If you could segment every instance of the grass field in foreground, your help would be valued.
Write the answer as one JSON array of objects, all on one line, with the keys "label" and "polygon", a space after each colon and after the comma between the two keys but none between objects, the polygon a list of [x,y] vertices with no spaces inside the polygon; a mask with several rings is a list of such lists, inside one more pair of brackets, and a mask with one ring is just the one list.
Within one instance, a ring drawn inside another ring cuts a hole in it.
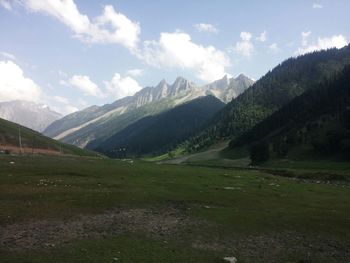
[{"label": "grass field in foreground", "polygon": [[239,262],[346,262],[350,256],[350,187],[346,184],[317,184],[273,176],[260,171],[236,170],[190,166],[165,165],[136,161],[126,161],[74,157],[49,157],[1,156],[0,161],[0,262],[211,262],[222,262],[224,256],[236,256]]}]

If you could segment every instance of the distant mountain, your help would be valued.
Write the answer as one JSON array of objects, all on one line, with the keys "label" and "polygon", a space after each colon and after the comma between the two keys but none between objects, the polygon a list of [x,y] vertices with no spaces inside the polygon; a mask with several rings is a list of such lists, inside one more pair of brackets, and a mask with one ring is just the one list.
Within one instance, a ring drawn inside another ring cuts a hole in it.
[{"label": "distant mountain", "polygon": [[35,102],[17,100],[16,101],[0,102],[0,118],[15,122],[32,129],[40,132],[42,131],[53,122],[61,118],[62,115],[52,110],[47,106],[43,104],[33,103]]},{"label": "distant mountain", "polygon": [[[235,79],[228,79],[226,75],[223,80],[208,86],[199,87],[193,83],[179,76],[172,85],[168,84],[164,79],[156,87],[145,87],[134,95],[120,99],[111,104],[107,104],[100,107],[93,106],[86,109],[69,115],[51,124],[44,132],[44,134],[53,138],[82,147],[88,146],[94,148],[100,143],[132,123],[146,116],[153,115],[199,97],[209,95],[213,95],[226,102],[239,94],[248,87],[252,80],[242,75]],[[93,140],[95,144],[90,144]]]},{"label": "distant mountain", "polygon": [[241,74],[236,78],[230,78],[226,75],[221,79],[209,84],[202,87],[201,88],[207,91],[207,94],[211,94],[226,103],[230,102],[233,98],[235,98],[252,85],[254,84],[254,80],[253,80],[246,76],[242,74]]},{"label": "distant mountain", "polygon": [[230,148],[245,146],[257,141],[262,141],[269,142],[272,146],[272,151],[279,157],[285,157],[288,153],[289,149],[300,146],[308,146],[315,151],[324,155],[343,154],[350,158],[350,66],[346,66],[343,71],[333,78],[329,79],[314,87],[297,97],[274,113],[240,136],[230,142]]},{"label": "distant mountain", "polygon": [[153,153],[160,153],[171,150],[172,148],[202,127],[204,123],[214,115],[218,111],[226,105],[216,97],[210,96],[201,97],[186,103],[179,105],[174,108],[156,115],[143,118],[133,123],[100,144],[95,150],[102,152],[111,156],[115,156],[120,155],[120,149],[125,149],[127,155],[141,155]]},{"label": "distant mountain", "polygon": [[8,121],[0,118],[0,154],[5,153],[14,153],[37,154],[46,154],[55,155],[64,154],[86,156],[96,156],[97,153],[81,149],[75,146],[66,144],[44,136],[38,132],[13,122]]},{"label": "distant mountain", "polygon": [[208,125],[208,127],[187,141],[187,149],[189,152],[196,151],[210,145],[219,140],[230,139],[239,136],[292,100],[310,88],[319,85],[324,79],[332,77],[343,69],[345,65],[350,64],[350,45],[340,49],[330,49],[307,54],[302,56],[291,58],[278,65],[241,94],[215,115]]}]

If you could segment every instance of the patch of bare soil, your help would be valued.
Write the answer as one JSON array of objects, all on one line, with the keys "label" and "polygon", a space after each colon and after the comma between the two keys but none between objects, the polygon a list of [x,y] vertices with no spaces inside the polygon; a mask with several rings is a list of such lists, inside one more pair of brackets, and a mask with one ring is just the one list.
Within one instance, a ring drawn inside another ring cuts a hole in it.
[{"label": "patch of bare soil", "polygon": [[18,153],[27,154],[36,154],[53,155],[60,155],[60,152],[56,150],[50,149],[39,148],[25,147],[20,148],[20,147],[12,145],[1,145],[0,150],[6,151],[4,150],[6,150],[10,152],[11,153],[20,154]]},{"label": "patch of bare soil", "polygon": [[170,208],[165,210],[154,211],[147,209],[115,209],[99,215],[85,215],[70,221],[48,220],[44,220],[31,222],[11,224],[0,227],[0,248],[8,250],[17,251],[35,249],[55,247],[72,241],[76,239],[89,238],[96,238],[113,235],[118,235],[127,232],[144,232],[152,236],[167,236],[184,227],[194,223],[182,215],[175,209]]},{"label": "patch of bare soil", "polygon": [[281,259],[287,255],[291,256],[295,255],[295,261],[291,262],[305,263],[318,262],[321,258],[323,261],[327,258],[328,262],[349,262],[350,254],[350,247],[346,244],[334,239],[315,236],[312,237],[298,234],[298,233],[284,231],[286,232],[273,233],[258,235],[251,235],[244,237],[238,237],[226,238],[225,240],[215,239],[210,240],[206,239],[198,239],[192,243],[192,247],[199,249],[217,251],[229,253],[238,257],[238,262],[240,257],[244,258],[246,262],[282,262]]}]

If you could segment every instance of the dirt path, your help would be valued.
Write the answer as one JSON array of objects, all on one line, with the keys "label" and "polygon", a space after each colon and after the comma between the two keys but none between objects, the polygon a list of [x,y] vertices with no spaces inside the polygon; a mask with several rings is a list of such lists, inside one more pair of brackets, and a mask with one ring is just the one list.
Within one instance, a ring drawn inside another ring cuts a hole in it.
[{"label": "dirt path", "polygon": [[73,241],[74,239],[87,238],[96,238],[111,235],[117,235],[127,232],[144,232],[147,234],[158,236],[165,236],[174,233],[175,229],[178,230],[187,225],[192,224],[189,219],[180,214],[178,210],[170,208],[166,210],[154,211],[147,209],[132,209],[128,210],[122,209],[114,209],[103,214],[95,215],[85,215],[69,221],[51,220],[45,220],[11,224],[0,227],[0,247],[7,250],[16,251],[55,247]]},{"label": "dirt path", "polygon": [[[64,245],[68,245],[78,239],[94,239],[120,235],[124,233],[143,233],[151,238],[166,240],[171,239],[183,240],[185,231],[189,229],[208,229],[217,226],[208,222],[187,217],[181,207],[171,206],[166,208],[154,210],[150,209],[125,209],[117,208],[98,215],[83,215],[71,220],[45,220],[24,222],[0,226],[0,249],[17,253],[30,250],[51,249]],[[317,258],[328,259],[333,259],[329,262],[346,262],[350,257],[350,250],[348,245],[333,239],[316,236],[306,236],[293,232],[286,231],[254,235],[238,236],[234,233],[228,233],[222,237],[215,235],[208,236],[204,230],[203,236],[198,233],[187,240],[189,246],[195,249],[220,252],[224,255],[228,253],[247,259],[247,262],[255,262],[258,257],[261,262],[278,262],[286,254],[297,254],[303,259],[295,262],[318,262]]]}]

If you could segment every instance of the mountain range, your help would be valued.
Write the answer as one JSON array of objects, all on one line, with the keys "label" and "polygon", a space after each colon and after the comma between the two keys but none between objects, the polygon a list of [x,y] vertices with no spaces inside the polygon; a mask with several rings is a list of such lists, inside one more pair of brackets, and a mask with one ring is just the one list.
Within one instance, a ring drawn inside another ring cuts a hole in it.
[{"label": "mountain range", "polygon": [[[248,148],[252,145],[262,145],[275,156],[284,157],[296,150],[300,153],[307,149],[316,154],[350,156],[350,138],[349,111],[350,103],[349,96],[350,78],[350,45],[343,48],[319,51],[287,59],[255,82],[242,74],[235,78],[224,77],[207,85],[199,86],[181,77],[177,78],[172,85],[163,80],[153,87],[146,87],[132,96],[123,98],[112,103],[101,106],[93,106],[66,116],[53,122],[44,130],[44,134],[58,140],[85,148],[98,151],[113,157],[128,156],[157,155],[173,151],[176,147],[189,153],[197,152],[219,141],[230,141],[229,152],[243,147]],[[2,109],[11,109],[10,105],[16,105],[13,110],[4,110],[9,117],[18,115],[22,117],[22,122],[34,118],[27,112],[51,112],[45,105],[37,105],[18,101],[0,105],[7,105]],[[0,137],[4,141],[16,141],[18,132],[16,127],[11,124],[13,134]],[[36,110],[28,111],[26,107]]]},{"label": "mountain range", "polygon": [[178,144],[202,128],[203,125],[217,112],[225,106],[225,103],[211,95],[201,97],[182,104],[169,110],[153,116],[147,116],[131,124],[127,127],[100,144],[95,150],[106,154],[110,156],[116,156],[120,155],[120,150],[125,151],[125,156],[139,156],[147,154],[160,154],[172,150]]},{"label": "mountain range", "polygon": [[278,65],[257,81],[249,88],[228,104],[210,120],[207,127],[187,140],[187,152],[194,152],[207,147],[220,140],[230,140],[248,131],[261,121],[269,116],[298,96],[313,87],[318,86],[325,80],[333,77],[342,70],[345,66],[350,64],[350,44],[340,49],[336,48],[309,53],[301,56],[290,58]]},{"label": "mountain range", "polygon": [[95,149],[101,143],[134,122],[146,116],[153,115],[172,108],[181,104],[206,95],[212,95],[218,98],[224,102],[228,102],[255,82],[242,74],[235,78],[230,78],[225,75],[222,79],[205,86],[198,86],[182,77],[178,77],[173,84],[169,84],[164,80],[160,81],[155,87],[146,87],[132,96],[126,97],[109,104],[101,106],[92,106],[86,109],[71,114],[61,119],[54,122],[44,130],[44,134],[53,138],[82,147],[86,147],[90,149]]},{"label": "mountain range", "polygon": [[14,101],[0,102],[0,117],[7,120],[18,123],[31,129],[41,132],[53,122],[63,117],[62,115],[52,110],[46,105],[28,101],[16,100]]}]

